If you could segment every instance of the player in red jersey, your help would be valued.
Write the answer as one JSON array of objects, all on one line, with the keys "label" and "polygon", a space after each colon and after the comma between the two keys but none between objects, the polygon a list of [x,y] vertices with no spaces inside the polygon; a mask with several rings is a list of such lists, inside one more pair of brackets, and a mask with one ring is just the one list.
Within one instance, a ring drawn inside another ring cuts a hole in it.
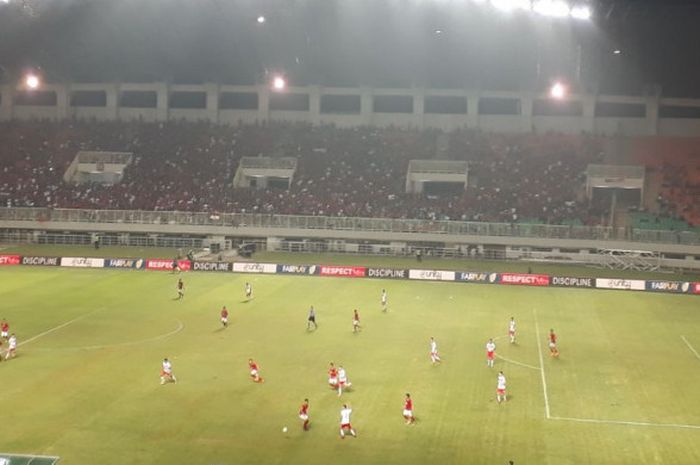
[{"label": "player in red jersey", "polygon": [[331,362],[330,365],[328,372],[328,383],[332,390],[333,389],[337,389],[338,385],[338,374],[337,369],[334,364],[335,363]]},{"label": "player in red jersey", "polygon": [[407,426],[415,422],[415,418],[413,414],[413,402],[409,393],[406,393],[405,399],[404,401],[403,416],[406,421]]},{"label": "player in red jersey", "polygon": [[177,300],[180,300],[184,298],[184,281],[183,283],[182,279],[178,279],[177,286],[177,291],[178,295]]},{"label": "player in red jersey", "polygon": [[250,373],[250,375],[253,381],[257,383],[264,383],[264,379],[260,376],[259,372],[259,368],[257,364],[254,362],[252,358],[248,360],[248,362]]},{"label": "player in red jersey", "polygon": [[224,328],[228,326],[228,317],[229,313],[226,307],[227,306],[223,306],[220,316],[221,318],[221,322]]},{"label": "player in red jersey", "polygon": [[353,319],[353,332],[356,333],[361,330],[359,313],[357,309],[354,310]]},{"label": "player in red jersey", "polygon": [[7,340],[9,337],[9,324],[4,318],[0,324],[0,337]]},{"label": "player in red jersey", "polygon": [[559,357],[559,352],[557,346],[557,337],[553,329],[550,329],[549,338],[549,343],[548,343],[550,351],[550,356],[555,357]]},{"label": "player in red jersey", "polygon": [[308,399],[304,399],[304,401],[301,406],[299,412],[299,417],[303,422],[303,429],[304,431],[308,431],[309,427],[309,422],[310,422],[308,413],[309,405],[309,401]]}]

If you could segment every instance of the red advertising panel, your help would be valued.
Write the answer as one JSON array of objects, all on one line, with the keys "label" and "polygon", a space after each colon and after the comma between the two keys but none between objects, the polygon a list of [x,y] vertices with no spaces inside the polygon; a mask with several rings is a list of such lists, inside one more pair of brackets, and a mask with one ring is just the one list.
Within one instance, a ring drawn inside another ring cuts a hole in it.
[{"label": "red advertising panel", "polygon": [[348,266],[320,266],[320,270],[319,274],[322,276],[328,276],[351,277],[365,277],[366,267]]},{"label": "red advertising panel", "polygon": [[695,282],[697,283],[693,283],[693,293],[696,294],[700,294],[700,282]]},{"label": "red advertising panel", "polygon": [[182,271],[189,271],[191,268],[191,262],[187,260],[180,260],[172,261],[174,260],[156,259],[146,259],[146,269],[150,270],[173,271],[173,263],[176,262],[178,268]]},{"label": "red advertising panel", "polygon": [[7,265],[19,265],[21,262],[21,257],[18,255],[0,255],[0,266]]},{"label": "red advertising panel", "polygon": [[549,286],[549,275],[531,274],[505,273],[501,273],[499,282],[502,284],[517,285],[540,286]]}]

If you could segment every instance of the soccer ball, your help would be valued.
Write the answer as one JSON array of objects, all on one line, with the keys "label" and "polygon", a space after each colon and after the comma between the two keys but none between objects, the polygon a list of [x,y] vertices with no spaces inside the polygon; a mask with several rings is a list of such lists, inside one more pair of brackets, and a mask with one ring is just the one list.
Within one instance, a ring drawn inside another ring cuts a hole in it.
[{"label": "soccer ball", "polygon": [[288,429],[286,426],[282,428],[282,432],[285,433],[287,433]]}]

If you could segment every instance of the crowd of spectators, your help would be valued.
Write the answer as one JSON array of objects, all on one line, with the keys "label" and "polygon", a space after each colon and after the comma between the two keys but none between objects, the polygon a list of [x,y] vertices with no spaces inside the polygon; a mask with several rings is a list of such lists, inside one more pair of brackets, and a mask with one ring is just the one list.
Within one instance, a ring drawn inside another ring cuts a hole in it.
[{"label": "crowd of spectators", "polygon": [[[384,128],[341,128],[278,123],[230,127],[200,123],[68,122],[18,122],[0,123],[0,201],[9,206],[180,211],[233,212],[486,221],[599,224],[602,212],[590,207],[584,197],[584,174],[587,164],[601,161],[601,141],[590,136],[538,135],[498,135],[466,130],[449,133],[446,145],[440,132]],[[430,195],[404,193],[408,160],[433,158],[469,161],[469,183],[464,191]],[[134,161],[125,169],[122,182],[112,185],[67,183],[62,177],[79,150],[132,152]],[[298,157],[298,166],[290,188],[234,189],[231,184],[242,156]]]}]

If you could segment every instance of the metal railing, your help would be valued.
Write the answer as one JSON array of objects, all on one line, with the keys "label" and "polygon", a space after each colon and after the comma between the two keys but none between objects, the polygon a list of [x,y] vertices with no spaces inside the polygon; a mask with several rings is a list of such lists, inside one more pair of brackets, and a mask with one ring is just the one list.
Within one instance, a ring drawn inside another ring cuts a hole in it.
[{"label": "metal railing", "polygon": [[237,213],[216,214],[204,212],[181,212],[149,211],[29,208],[0,208],[0,222],[9,221],[134,224],[165,225],[221,226],[237,228],[248,227],[257,228],[359,231],[426,234],[466,235],[589,240],[621,240],[645,243],[664,243],[688,245],[700,245],[700,235],[693,232],[647,230],[598,226],[552,225],[536,224],[499,223],[406,219],[339,217]]}]

